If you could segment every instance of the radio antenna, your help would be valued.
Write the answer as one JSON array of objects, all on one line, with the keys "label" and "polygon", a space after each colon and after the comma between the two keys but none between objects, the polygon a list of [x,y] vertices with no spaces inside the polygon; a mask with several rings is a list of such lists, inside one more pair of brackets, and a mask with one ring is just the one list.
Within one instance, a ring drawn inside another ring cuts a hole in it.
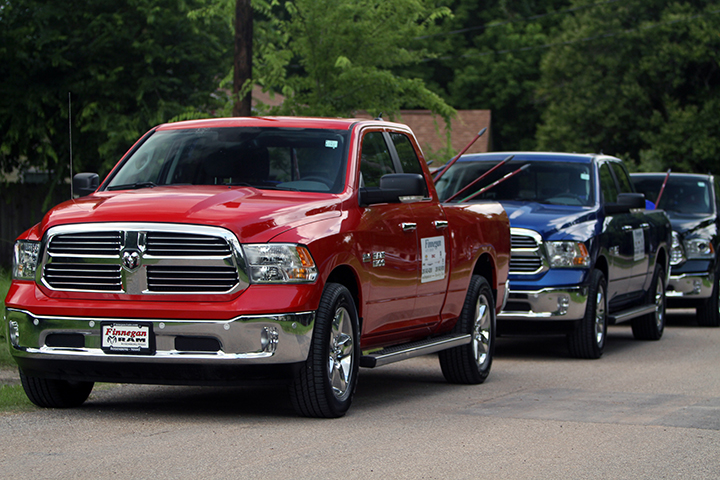
[{"label": "radio antenna", "polygon": [[72,180],[73,172],[73,163],[72,140],[72,118],[71,109],[72,105],[71,100],[71,92],[68,92],[68,110],[69,132],[69,149],[70,171],[70,177],[71,181],[70,183],[71,197],[71,201],[74,197],[73,184]]}]

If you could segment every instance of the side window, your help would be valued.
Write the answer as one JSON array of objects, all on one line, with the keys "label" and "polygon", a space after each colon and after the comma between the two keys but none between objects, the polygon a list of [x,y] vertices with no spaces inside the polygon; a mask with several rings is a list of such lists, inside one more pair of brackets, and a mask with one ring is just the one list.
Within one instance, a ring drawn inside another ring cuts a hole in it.
[{"label": "side window", "polygon": [[381,177],[386,174],[396,173],[389,150],[381,132],[370,132],[365,134],[362,141],[360,170],[361,174],[361,186],[370,187],[378,187]]},{"label": "side window", "polygon": [[629,176],[622,164],[615,162],[611,162],[610,164],[612,168],[619,185],[620,189],[620,193],[633,193],[633,188],[630,181]]},{"label": "side window", "polygon": [[[423,173],[419,158],[418,157],[410,139],[405,134],[394,132],[389,134],[390,135],[401,165],[403,173],[410,173],[421,174]],[[429,197],[428,189],[426,184],[424,196]]]},{"label": "side window", "polygon": [[599,168],[600,176],[600,184],[602,196],[601,203],[616,203],[618,194],[614,179],[611,173],[609,165],[606,163],[602,163]]},{"label": "side window", "polygon": [[397,152],[403,171],[403,173],[423,173],[417,155],[409,138],[404,134],[393,132],[390,136]]}]

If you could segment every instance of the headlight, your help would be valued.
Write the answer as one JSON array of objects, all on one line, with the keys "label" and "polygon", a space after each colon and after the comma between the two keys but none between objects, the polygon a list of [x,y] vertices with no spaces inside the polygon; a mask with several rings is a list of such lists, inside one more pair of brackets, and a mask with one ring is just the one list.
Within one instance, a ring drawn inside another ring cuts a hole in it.
[{"label": "headlight", "polygon": [[14,246],[13,269],[12,278],[20,280],[34,280],[38,262],[38,257],[40,249],[40,243],[36,241],[18,240]]},{"label": "headlight", "polygon": [[317,277],[317,269],[313,259],[306,247],[293,244],[254,244],[242,246],[246,257],[250,281],[254,283],[306,283],[313,282]]},{"label": "headlight", "polygon": [[698,237],[696,238],[685,239],[684,244],[685,252],[688,259],[704,259],[713,258],[715,251],[710,240]]},{"label": "headlight", "polygon": [[550,268],[569,267],[587,267],[590,263],[590,258],[586,247],[582,242],[560,241],[546,242],[547,256]]},{"label": "headlight", "polygon": [[678,265],[684,261],[684,254],[682,246],[678,232],[672,231],[672,242],[670,258],[670,265]]}]

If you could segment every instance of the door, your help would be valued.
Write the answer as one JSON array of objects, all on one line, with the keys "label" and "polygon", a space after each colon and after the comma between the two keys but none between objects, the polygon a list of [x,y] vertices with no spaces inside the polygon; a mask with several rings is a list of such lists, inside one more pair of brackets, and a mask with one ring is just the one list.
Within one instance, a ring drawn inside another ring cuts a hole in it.
[{"label": "door", "polygon": [[[411,204],[395,203],[374,205],[364,208],[358,230],[358,241],[362,251],[362,267],[369,281],[365,314],[363,320],[363,336],[368,339],[412,326],[418,277],[417,236],[417,225]],[[382,175],[399,172],[382,131],[365,131],[361,143],[360,183],[365,187],[378,187]]]}]

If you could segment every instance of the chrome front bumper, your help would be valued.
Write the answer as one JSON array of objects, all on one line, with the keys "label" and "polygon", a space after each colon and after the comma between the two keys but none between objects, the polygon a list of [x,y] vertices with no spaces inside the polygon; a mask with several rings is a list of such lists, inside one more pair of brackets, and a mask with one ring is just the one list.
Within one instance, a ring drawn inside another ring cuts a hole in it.
[{"label": "chrome front bumper", "polygon": [[670,275],[666,292],[666,296],[670,298],[685,298],[694,299],[709,298],[712,293],[714,278],[713,273],[703,272],[697,273],[690,273],[678,275]]},{"label": "chrome front bumper", "polygon": [[[11,347],[11,353],[17,359],[57,360],[159,364],[270,365],[303,362],[308,356],[316,312],[240,316],[227,320],[193,320],[63,317],[35,315],[28,311],[6,308],[4,312],[4,321]],[[151,324],[155,342],[154,354],[108,354],[101,347],[101,324],[106,322],[123,323],[136,323],[141,322]],[[218,345],[217,350],[193,349],[193,342],[197,339],[209,340],[211,345]],[[57,346],[65,337],[78,345]],[[52,341],[49,347],[47,338],[51,335]]]},{"label": "chrome front bumper", "polygon": [[505,309],[497,316],[498,320],[576,320],[584,317],[588,296],[588,288],[583,286],[571,287],[547,288],[536,291],[510,290],[509,297]]}]

